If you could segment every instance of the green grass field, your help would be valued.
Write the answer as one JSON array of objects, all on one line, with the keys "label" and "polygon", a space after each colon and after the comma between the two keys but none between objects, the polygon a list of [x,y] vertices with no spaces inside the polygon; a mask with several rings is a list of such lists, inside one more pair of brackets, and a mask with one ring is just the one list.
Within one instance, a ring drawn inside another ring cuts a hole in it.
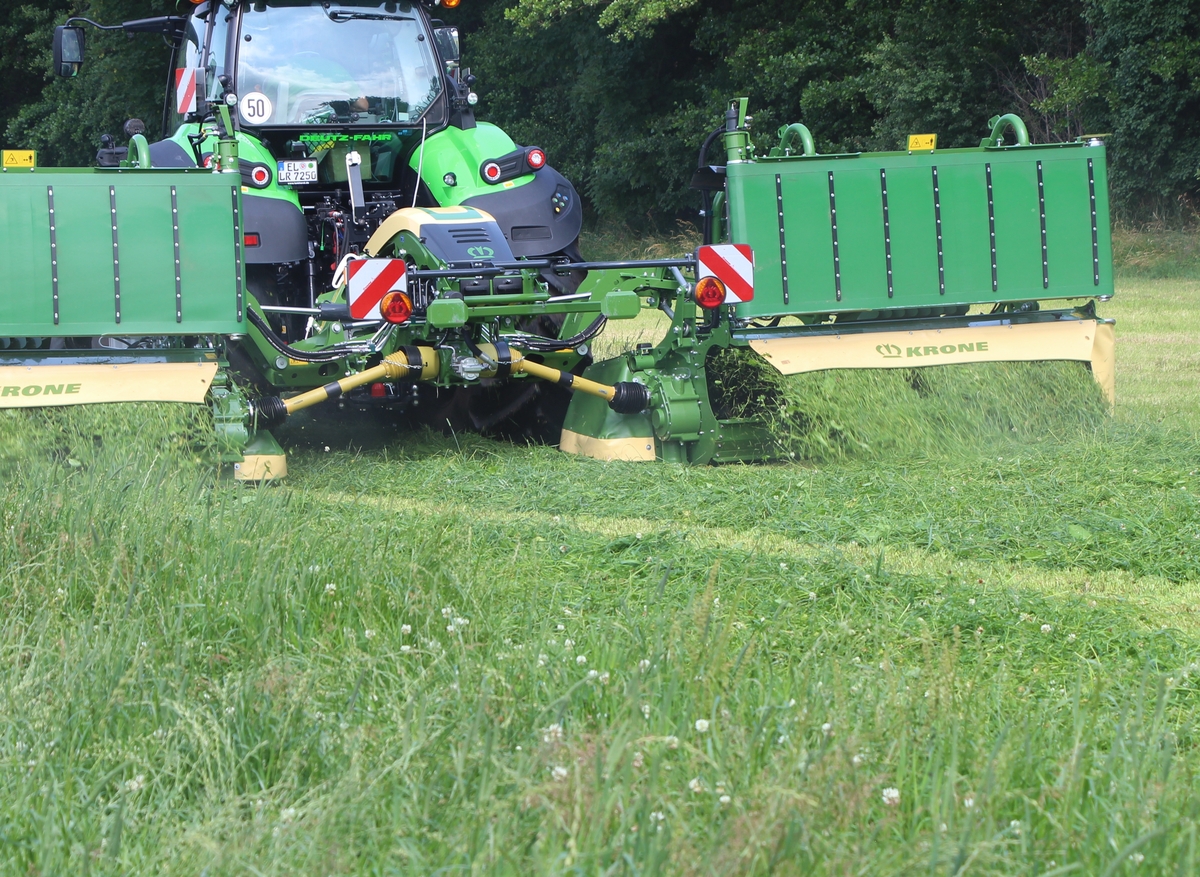
[{"label": "green grass field", "polygon": [[[975,370],[943,378],[967,407],[1011,395],[1013,415],[944,442],[859,443],[785,464],[699,468],[598,462],[466,436],[381,432],[365,420],[312,416],[282,431],[292,473],[286,485],[262,490],[215,482],[203,452],[204,413],[164,405],[0,413],[0,601],[0,871],[13,874],[764,874],[1195,875],[1200,814],[1200,347],[1200,266],[1193,237],[1118,234],[1119,295],[1102,310],[1118,320],[1118,410],[1098,418],[1089,380],[1077,370]],[[815,377],[797,398],[822,398],[829,419],[847,418],[876,387]],[[921,427],[886,415],[859,426],[905,434]],[[952,406],[929,410],[953,426]]]}]

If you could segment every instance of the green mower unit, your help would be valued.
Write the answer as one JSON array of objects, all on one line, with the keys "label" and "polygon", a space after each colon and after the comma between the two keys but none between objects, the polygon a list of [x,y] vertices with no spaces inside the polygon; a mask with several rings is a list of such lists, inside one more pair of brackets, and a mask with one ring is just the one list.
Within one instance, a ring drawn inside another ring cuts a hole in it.
[{"label": "green mower unit", "polygon": [[[429,3],[209,2],[185,16],[162,16],[107,29],[165,34],[175,47],[163,141],[148,142],[137,119],[126,124],[126,147],[105,136],[95,169],[47,169],[19,154],[0,173],[0,221],[10,246],[8,304],[0,318],[0,408],[153,400],[209,404],[224,457],[239,479],[257,481],[285,476],[287,458],[268,430],[304,408],[332,399],[401,410],[416,421],[556,441],[563,450],[603,459],[713,462],[762,459],[772,452],[762,424],[719,417],[710,398],[710,360],[723,349],[748,347],[785,374],[829,368],[890,368],[1001,360],[1081,359],[1113,398],[1113,331],[1093,307],[1113,293],[1105,152],[1100,140],[1031,146],[1019,118],[1002,116],[979,148],[858,154],[819,156],[804,125],[782,128],[778,147],[758,155],[750,139],[745,99],[735,100],[704,146],[693,185],[704,194],[705,245],[687,258],[588,263],[578,251],[581,210],[577,194],[537,147],[518,146],[497,127],[474,120],[473,76],[459,66],[457,31],[433,19]],[[647,308],[663,312],[671,322],[661,341],[594,363],[590,346],[611,319],[633,319]],[[71,20],[54,35],[55,71],[72,76],[84,61],[82,21]],[[707,164],[719,140],[725,162]]]}]

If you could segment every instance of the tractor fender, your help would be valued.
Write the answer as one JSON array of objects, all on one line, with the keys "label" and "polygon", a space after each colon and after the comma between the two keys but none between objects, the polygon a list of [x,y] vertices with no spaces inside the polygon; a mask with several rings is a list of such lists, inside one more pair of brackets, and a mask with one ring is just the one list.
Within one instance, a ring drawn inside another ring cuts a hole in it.
[{"label": "tractor fender", "polygon": [[582,211],[578,195],[570,182],[553,168],[545,166],[534,174],[531,182],[518,187],[490,192],[466,199],[462,204],[485,211],[495,218],[516,256],[532,258],[563,252],[576,242],[582,226]]},{"label": "tractor fender", "polygon": [[281,198],[249,194],[243,194],[242,199],[244,232],[246,236],[258,235],[259,245],[244,247],[244,256],[246,264],[272,264],[303,261],[308,258],[308,231],[303,212],[289,201]]}]

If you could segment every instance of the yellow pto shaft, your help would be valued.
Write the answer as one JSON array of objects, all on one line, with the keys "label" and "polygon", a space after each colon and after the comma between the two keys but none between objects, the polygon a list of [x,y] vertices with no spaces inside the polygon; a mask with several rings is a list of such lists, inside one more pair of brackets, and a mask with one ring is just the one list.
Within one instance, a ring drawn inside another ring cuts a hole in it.
[{"label": "yellow pto shaft", "polygon": [[[260,427],[279,423],[295,412],[339,397],[355,388],[378,381],[391,381],[403,379],[428,381],[436,379],[440,373],[440,361],[436,349],[428,347],[406,347],[388,356],[378,365],[290,398],[264,397],[253,404]],[[614,410],[623,413],[635,413],[644,409],[650,404],[650,393],[644,385],[634,382],[622,382],[612,386],[603,384],[526,359],[523,354],[504,345],[482,344],[476,349],[487,368],[480,373],[486,377],[503,377],[520,373],[605,399]]]}]

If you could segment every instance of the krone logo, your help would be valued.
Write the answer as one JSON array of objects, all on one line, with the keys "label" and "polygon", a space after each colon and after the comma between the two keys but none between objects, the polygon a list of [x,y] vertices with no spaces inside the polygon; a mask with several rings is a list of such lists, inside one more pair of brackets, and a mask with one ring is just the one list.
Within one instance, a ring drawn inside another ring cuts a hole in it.
[{"label": "krone logo", "polygon": [[491,258],[496,254],[492,248],[484,246],[475,246],[467,249],[467,254],[473,258],[484,259],[489,259]]},{"label": "krone logo", "polygon": [[902,356],[902,351],[900,347],[890,344],[881,344],[876,347],[876,351],[884,358],[898,358]]}]

